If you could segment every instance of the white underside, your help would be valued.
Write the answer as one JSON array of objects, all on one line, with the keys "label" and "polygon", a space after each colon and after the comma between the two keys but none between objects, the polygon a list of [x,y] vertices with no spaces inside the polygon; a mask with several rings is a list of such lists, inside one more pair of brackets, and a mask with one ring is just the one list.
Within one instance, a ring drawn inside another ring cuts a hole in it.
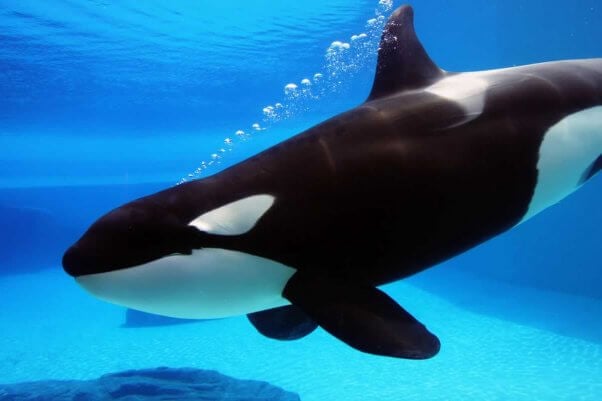
[{"label": "white underside", "polygon": [[282,292],[289,278],[294,274],[295,270],[282,264],[263,258],[235,251],[212,248],[206,248],[193,251],[192,255],[171,255],[140,266],[108,272],[78,277],[77,282],[88,291],[99,298],[116,304],[151,313],[182,318],[215,318],[239,315],[289,304],[282,296]]},{"label": "white underside", "polygon": [[580,181],[588,168],[602,152],[602,105],[570,115],[552,127],[545,135],[540,150],[538,165],[538,182],[527,213],[523,219],[525,221],[546,208],[558,202],[579,188]]}]

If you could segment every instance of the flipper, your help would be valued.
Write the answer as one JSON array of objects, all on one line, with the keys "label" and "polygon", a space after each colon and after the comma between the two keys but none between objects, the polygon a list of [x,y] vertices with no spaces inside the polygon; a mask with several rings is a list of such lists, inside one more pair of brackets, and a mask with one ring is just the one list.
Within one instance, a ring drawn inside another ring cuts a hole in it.
[{"label": "flipper", "polygon": [[397,9],[390,17],[383,31],[378,52],[378,59],[375,77],[372,89],[367,101],[386,96],[405,89],[414,89],[426,86],[443,77],[445,73],[431,59],[416,36],[413,20],[413,10],[410,6],[406,5]]},{"label": "flipper", "polygon": [[253,313],[247,315],[248,319],[259,332],[265,336],[273,339],[282,340],[295,340],[303,337],[309,334],[317,328],[318,324],[312,320],[298,307],[294,305],[289,305]]},{"label": "flipper", "polygon": [[407,312],[385,293],[374,287],[362,284],[337,280],[311,273],[297,272],[290,279],[283,292],[283,296],[299,307],[311,318],[332,335],[354,348],[371,354],[410,359],[427,359],[437,354],[440,348],[440,343],[437,337],[431,333],[418,321]]}]

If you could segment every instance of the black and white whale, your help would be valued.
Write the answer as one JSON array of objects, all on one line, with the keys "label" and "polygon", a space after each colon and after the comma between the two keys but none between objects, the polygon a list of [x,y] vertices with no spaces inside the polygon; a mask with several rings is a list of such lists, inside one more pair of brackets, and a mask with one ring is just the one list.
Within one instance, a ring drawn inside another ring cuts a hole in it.
[{"label": "black and white whale", "polygon": [[128,203],[99,218],[64,255],[63,267],[84,289],[104,300],[148,312],[182,318],[211,318],[246,314],[260,332],[272,338],[293,339],[306,335],[319,326],[357,350],[386,356],[417,359],[433,357],[441,347],[438,338],[376,286],[402,279],[454,256],[517,225],[576,190],[602,168],[602,59],[562,61],[495,70],[464,73],[449,73],[435,66],[414,34],[412,8],[403,5],[392,14],[381,37],[375,82],[366,102],[209,178],[189,182]]}]

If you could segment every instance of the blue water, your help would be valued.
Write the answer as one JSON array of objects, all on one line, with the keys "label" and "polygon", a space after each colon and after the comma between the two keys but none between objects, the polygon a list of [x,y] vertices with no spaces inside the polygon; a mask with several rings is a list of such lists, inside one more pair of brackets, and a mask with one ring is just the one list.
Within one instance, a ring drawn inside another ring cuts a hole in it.
[{"label": "blue water", "polygon": [[[392,6],[376,1],[308,0],[301,2],[252,1],[237,2],[57,0],[52,2],[3,0],[0,9],[0,228],[0,383],[47,379],[81,379],[125,369],[169,365],[214,369],[241,378],[265,380],[299,393],[302,400],[342,399],[498,400],[602,400],[602,267],[600,261],[602,178],[600,174],[574,195],[503,236],[407,281],[386,286],[388,292],[439,336],[444,346],[439,356],[427,361],[404,361],[360,354],[320,330],[299,342],[281,343],[263,338],[242,318],[148,328],[123,328],[125,311],[85,295],[60,268],[60,254],[98,215],[122,203],[185,180],[202,178],[276,143],[332,115],[362,102],[371,86],[382,19]],[[480,70],[551,60],[602,56],[602,7],[597,0],[575,2],[510,0],[482,2],[415,1],[417,31],[432,58],[443,68],[454,71]],[[332,44],[336,41],[349,43],[348,50]],[[298,86],[295,90],[284,90],[291,82]]]}]

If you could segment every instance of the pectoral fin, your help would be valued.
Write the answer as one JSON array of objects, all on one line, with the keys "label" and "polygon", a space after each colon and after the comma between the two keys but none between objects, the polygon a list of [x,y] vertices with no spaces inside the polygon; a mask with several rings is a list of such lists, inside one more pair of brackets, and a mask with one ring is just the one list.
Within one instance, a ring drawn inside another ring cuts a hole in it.
[{"label": "pectoral fin", "polygon": [[418,321],[387,295],[375,287],[351,282],[337,280],[308,273],[297,272],[292,276],[282,294],[295,305],[299,307],[313,320],[331,334],[352,347],[367,353],[392,357],[412,359],[427,359],[437,354],[440,348],[440,343],[437,337],[428,331],[425,326]]},{"label": "pectoral fin", "polygon": [[265,336],[273,339],[282,340],[295,340],[304,337],[316,329],[318,325],[312,320],[298,307],[294,305],[288,305],[271,309],[253,313],[247,315],[248,319],[259,332]]}]

